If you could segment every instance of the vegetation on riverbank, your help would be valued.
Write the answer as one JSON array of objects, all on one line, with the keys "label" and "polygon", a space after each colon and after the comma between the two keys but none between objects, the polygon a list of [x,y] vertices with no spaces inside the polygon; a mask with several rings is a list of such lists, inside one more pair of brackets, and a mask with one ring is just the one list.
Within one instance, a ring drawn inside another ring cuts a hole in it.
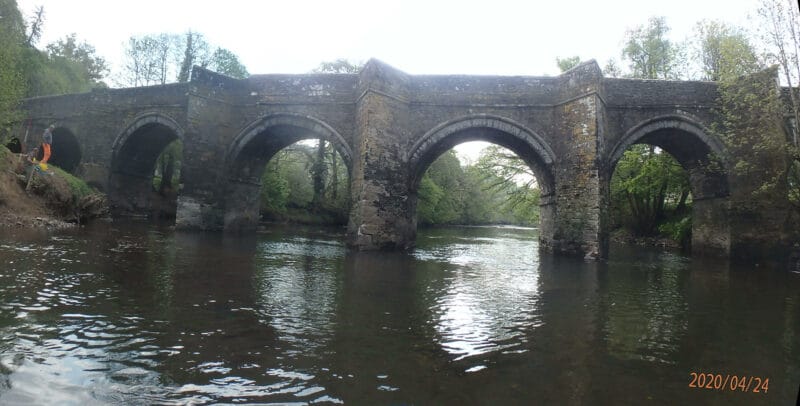
[{"label": "vegetation on riverbank", "polygon": [[35,165],[29,163],[21,156],[12,153],[6,148],[0,145],[0,226],[9,227],[34,227],[63,228],[73,224],[82,223],[91,219],[107,215],[108,209],[105,196],[92,188],[80,179],[50,164],[46,171],[37,170]]}]

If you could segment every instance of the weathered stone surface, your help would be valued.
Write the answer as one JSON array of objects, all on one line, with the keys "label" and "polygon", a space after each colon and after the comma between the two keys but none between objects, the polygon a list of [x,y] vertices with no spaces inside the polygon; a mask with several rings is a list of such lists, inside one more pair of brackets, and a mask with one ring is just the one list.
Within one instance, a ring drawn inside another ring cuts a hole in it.
[{"label": "weathered stone surface", "polygon": [[[611,173],[625,149],[635,143],[651,143],[671,153],[689,170],[694,200],[693,244],[696,251],[727,255],[733,247],[754,243],[764,222],[779,222],[779,216],[764,216],[730,223],[731,195],[746,199],[749,182],[732,182],[726,170],[711,172],[707,164],[709,154],[724,155],[726,145],[707,130],[716,118],[717,89],[714,83],[616,79],[604,78],[593,60],[556,77],[439,76],[406,74],[372,59],[359,74],[331,75],[255,75],[241,81],[196,68],[190,83],[129,89],[100,90],[89,93],[26,100],[24,108],[32,123],[31,133],[36,135],[53,122],[72,149],[54,147],[54,154],[75,166],[75,172],[109,193],[110,204],[118,212],[146,213],[167,203],[151,193],[153,163],[165,144],[180,138],[184,144],[181,184],[176,201],[177,227],[205,229],[253,229],[258,219],[260,176],[268,160],[280,149],[305,138],[322,138],[332,143],[341,153],[350,171],[351,211],[348,228],[349,244],[362,249],[404,249],[413,246],[416,230],[417,187],[424,170],[443,152],[463,141],[484,140],[507,147],[525,159],[536,173],[542,192],[541,246],[554,251],[594,258],[608,254],[608,198]],[[758,207],[769,212],[772,202],[760,202]],[[28,138],[29,148],[38,142],[35,135]]]}]

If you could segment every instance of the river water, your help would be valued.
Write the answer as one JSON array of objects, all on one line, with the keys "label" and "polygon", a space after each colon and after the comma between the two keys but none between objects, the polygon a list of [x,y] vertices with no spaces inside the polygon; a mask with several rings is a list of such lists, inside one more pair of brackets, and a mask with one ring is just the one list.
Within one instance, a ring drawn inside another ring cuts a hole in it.
[{"label": "river water", "polygon": [[[800,275],[767,266],[739,266],[716,260],[689,259],[681,254],[640,248],[613,247],[610,261],[597,263],[539,253],[535,229],[504,227],[422,229],[412,253],[359,253],[346,250],[340,231],[279,229],[248,236],[176,232],[147,225],[101,224],[60,233],[4,230],[0,238],[0,404],[209,404],[213,403],[403,405],[624,404],[795,404],[800,386]],[[697,374],[729,382],[698,389]]]}]

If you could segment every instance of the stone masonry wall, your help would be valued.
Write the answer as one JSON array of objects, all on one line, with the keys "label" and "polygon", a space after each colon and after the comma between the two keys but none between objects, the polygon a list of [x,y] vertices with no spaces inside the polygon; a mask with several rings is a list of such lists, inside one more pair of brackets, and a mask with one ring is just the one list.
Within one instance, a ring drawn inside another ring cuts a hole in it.
[{"label": "stone masonry wall", "polygon": [[[612,166],[611,156],[625,136],[643,123],[685,119],[702,131],[715,120],[716,84],[705,82],[647,81],[603,78],[595,61],[587,62],[557,77],[524,77],[408,75],[372,59],[359,74],[329,75],[255,75],[239,81],[198,68],[190,83],[142,88],[100,90],[89,93],[26,100],[24,108],[32,123],[27,147],[35,145],[42,130],[52,122],[75,135],[83,155],[77,173],[102,186],[109,181],[114,142],[136,118],[144,114],[158,114],[177,123],[184,137],[184,156],[177,225],[184,228],[218,229],[237,224],[255,224],[258,214],[258,182],[242,178],[231,168],[242,159],[254,159],[236,152],[248,147],[239,143],[249,134],[265,142],[280,136],[284,143],[310,137],[323,137],[350,153],[352,209],[348,229],[349,243],[363,249],[404,249],[414,245],[416,194],[414,180],[440,149],[468,139],[482,139],[508,146],[536,164],[552,193],[543,199],[542,245],[558,252],[594,257],[607,254],[608,192]],[[727,225],[719,222],[724,201],[698,204],[697,220],[713,219],[714,227],[696,234],[698,246],[710,241]],[[456,131],[449,138],[426,144],[423,138],[452,123],[475,122],[475,127]],[[274,131],[266,127],[254,135],[247,132],[278,116],[295,117],[299,124]],[[427,157],[410,167],[412,152]],[[411,150],[422,145],[432,148],[428,153]]]}]

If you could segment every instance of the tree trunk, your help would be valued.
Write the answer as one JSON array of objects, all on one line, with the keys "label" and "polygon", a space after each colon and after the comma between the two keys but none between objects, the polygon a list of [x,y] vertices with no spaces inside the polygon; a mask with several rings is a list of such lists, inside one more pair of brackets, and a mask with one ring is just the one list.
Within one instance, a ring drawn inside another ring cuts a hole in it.
[{"label": "tree trunk", "polygon": [[335,150],[331,150],[331,172],[332,170],[331,176],[332,200],[336,200],[338,197],[338,175],[337,158],[337,154]]},{"label": "tree trunk", "polygon": [[686,206],[686,202],[689,194],[689,190],[687,189],[683,189],[681,193],[681,196],[678,204],[676,208],[676,213],[680,213],[684,210]]},{"label": "tree trunk", "polygon": [[172,154],[167,154],[166,158],[166,162],[162,168],[161,174],[162,176],[159,191],[160,195],[165,195],[167,191],[171,191],[172,185],[172,179],[174,172],[175,156]]},{"label": "tree trunk", "polygon": [[316,156],[312,167],[313,187],[313,191],[312,206],[315,210],[319,210],[321,207],[324,189],[324,169],[325,147],[325,140],[319,140]]}]

